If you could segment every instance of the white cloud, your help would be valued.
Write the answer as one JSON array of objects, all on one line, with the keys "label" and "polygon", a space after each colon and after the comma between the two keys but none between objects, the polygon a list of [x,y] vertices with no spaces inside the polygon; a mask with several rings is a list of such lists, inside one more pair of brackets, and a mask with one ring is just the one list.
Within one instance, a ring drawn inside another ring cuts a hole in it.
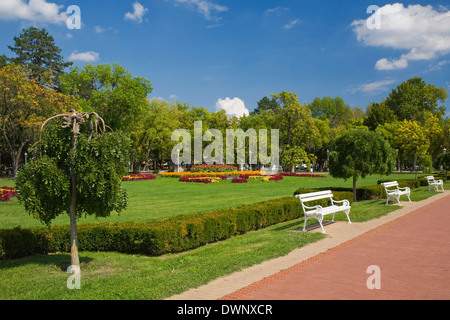
[{"label": "white cloud", "polygon": [[282,8],[278,6],[274,8],[267,9],[263,14],[267,16],[268,15],[277,14],[275,15],[280,15],[281,13],[289,11],[290,9],[286,7],[284,8]]},{"label": "white cloud", "polygon": [[146,8],[138,2],[134,2],[133,5],[133,13],[129,12],[128,11],[125,15],[125,20],[129,19],[137,23],[142,23],[143,21],[143,17],[148,10],[147,8]]},{"label": "white cloud", "polygon": [[380,29],[369,29],[367,26],[367,20],[355,20],[352,24],[353,28],[358,40],[368,46],[379,47],[385,47],[407,51],[398,58],[382,58],[376,63],[375,68],[379,70],[389,70],[407,68],[409,61],[420,60],[429,60],[441,55],[445,55],[450,53],[450,12],[443,7],[439,7],[440,11],[436,11],[431,5],[424,6],[420,5],[410,5],[405,7],[400,3],[386,5],[380,8],[379,11],[381,22]]},{"label": "white cloud", "polygon": [[290,20],[288,24],[284,25],[285,30],[286,29],[290,29],[294,27],[300,20],[298,19],[293,19],[295,20]]},{"label": "white cloud", "polygon": [[0,0],[0,20],[25,20],[33,22],[60,24],[65,23],[67,19],[67,13],[64,11],[60,13],[60,9],[64,6],[48,2],[45,0],[29,0],[28,3],[23,0]]},{"label": "white cloud", "polygon": [[194,7],[198,13],[202,14],[203,15],[205,19],[212,21],[219,21],[222,19],[216,15],[227,11],[228,9],[227,7],[220,5],[214,3],[208,0],[173,0],[178,4],[186,4]]},{"label": "white cloud", "polygon": [[372,95],[391,90],[392,85],[397,81],[389,79],[387,80],[383,80],[370,82],[368,83],[355,86],[350,89],[349,92],[353,94],[357,92],[362,92],[366,94]]},{"label": "white cloud", "polygon": [[100,27],[101,26],[95,26],[94,29],[96,33],[102,33],[106,30],[105,29]]},{"label": "white cloud", "polygon": [[240,99],[236,97],[232,99],[228,97],[224,99],[219,99],[216,103],[216,111],[225,110],[227,115],[230,116],[235,116],[240,117],[244,115],[249,115],[249,111],[245,106],[245,102]]},{"label": "white cloud", "polygon": [[381,59],[376,62],[375,67],[378,70],[387,70],[402,69],[408,67],[408,60],[403,57],[397,60],[389,60],[385,58]]},{"label": "white cloud", "polygon": [[74,61],[93,62],[99,60],[99,53],[90,51],[88,52],[81,52],[79,53],[75,51],[69,56],[68,60],[70,61]]},{"label": "white cloud", "polygon": [[433,64],[428,66],[428,70],[426,71],[430,72],[439,70],[446,65],[450,63],[450,60],[444,60],[437,63],[438,64]]}]

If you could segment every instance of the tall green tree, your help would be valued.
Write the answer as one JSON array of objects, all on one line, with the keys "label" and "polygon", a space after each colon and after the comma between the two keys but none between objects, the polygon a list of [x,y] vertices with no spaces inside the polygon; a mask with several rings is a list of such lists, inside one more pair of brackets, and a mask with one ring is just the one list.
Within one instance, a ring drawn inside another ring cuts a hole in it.
[{"label": "tall green tree", "polygon": [[445,113],[445,107],[439,104],[446,102],[448,95],[444,87],[439,88],[431,84],[427,84],[422,78],[416,77],[408,80],[398,85],[396,89],[393,89],[389,96],[385,101],[386,106],[392,110],[399,121],[407,120],[418,121],[423,124],[425,120],[425,112],[430,112],[442,118]]},{"label": "tall green tree", "polygon": [[329,165],[330,171],[330,175],[336,178],[352,179],[353,183],[353,187],[354,201],[357,201],[356,187],[358,178],[364,178],[368,175],[373,174],[387,175],[391,173],[394,167],[396,155],[396,150],[391,147],[381,134],[372,131],[356,129],[352,129],[347,132],[336,140],[333,151],[330,154],[330,161]]},{"label": "tall green tree", "polygon": [[260,115],[262,112],[266,112],[269,111],[273,113],[274,113],[278,112],[281,107],[277,101],[273,97],[269,99],[268,97],[264,97],[259,101],[257,103],[258,107],[251,113]]},{"label": "tall green tree", "polygon": [[352,119],[352,111],[349,105],[345,103],[343,99],[339,97],[332,98],[327,96],[327,97],[320,98],[318,97],[313,100],[308,106],[310,108],[312,117],[324,120],[325,119],[330,120],[330,127],[336,127],[344,124]]},{"label": "tall green tree", "polygon": [[25,66],[29,71],[31,77],[35,79],[39,84],[44,85],[50,83],[57,88],[59,84],[59,78],[64,72],[66,68],[72,65],[72,62],[65,62],[61,54],[61,49],[57,46],[55,44],[54,38],[44,29],[39,29],[33,26],[26,29],[24,29],[20,35],[14,38],[14,45],[7,47],[17,56],[10,59],[11,62]]},{"label": "tall green tree", "polygon": [[281,107],[275,116],[275,121],[280,130],[280,149],[281,151],[280,158],[284,164],[291,167],[291,171],[294,171],[296,165],[300,165],[304,162],[309,163],[309,158],[303,155],[307,154],[307,147],[315,138],[319,132],[309,109],[301,104],[298,100],[296,93],[284,91],[278,94],[272,95],[272,98],[276,100]]},{"label": "tall green tree", "polygon": [[396,119],[394,112],[383,103],[371,103],[367,108],[366,114],[366,118],[364,120],[363,124],[369,128],[369,130],[375,131],[378,126],[395,121]]},{"label": "tall green tree", "polygon": [[98,113],[113,130],[121,130],[129,133],[133,128],[145,115],[148,109],[148,100],[147,95],[153,90],[150,81],[142,77],[135,77],[127,70],[123,67],[117,64],[110,65],[106,64],[95,65],[88,64],[82,70],[78,67],[72,67],[69,72],[61,76],[61,91],[67,94],[73,95],[77,97],[81,106],[84,111],[94,111]]}]

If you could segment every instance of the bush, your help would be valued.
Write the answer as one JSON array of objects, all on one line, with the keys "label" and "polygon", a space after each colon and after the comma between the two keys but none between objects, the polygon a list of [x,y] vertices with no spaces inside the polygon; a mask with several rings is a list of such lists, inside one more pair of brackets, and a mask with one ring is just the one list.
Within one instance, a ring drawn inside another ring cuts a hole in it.
[{"label": "bush", "polygon": [[[267,227],[274,224],[303,217],[303,213],[297,198],[287,197],[230,209],[200,214],[184,215],[163,220],[144,223],[96,223],[82,224],[78,226],[78,240],[79,250],[92,251],[114,251],[123,253],[142,254],[156,256],[168,253],[185,251],[209,243],[225,239],[232,236]],[[0,259],[11,259],[33,254],[44,254],[52,252],[70,252],[70,226],[64,226],[40,227],[25,229],[0,230]]]},{"label": "bush", "polygon": [[[332,190],[333,194],[335,200],[345,200],[343,199],[349,200],[351,204],[353,201],[353,188],[337,187],[332,188],[328,187],[323,187],[321,188],[314,188],[316,189],[307,188],[303,189],[303,188],[299,189],[294,192],[294,195],[298,194],[314,192],[329,190]],[[377,185],[372,186],[366,186],[357,188],[357,200],[376,200],[385,197],[384,190],[383,186]]]},{"label": "bush", "polygon": [[382,184],[380,183],[388,182],[397,181],[399,185],[399,187],[410,187],[408,188],[413,189],[417,188],[422,185],[428,185],[425,178],[422,179],[425,179],[425,184],[423,184],[422,180],[416,179],[396,179],[398,180],[390,179],[382,179],[377,181],[377,184]]}]

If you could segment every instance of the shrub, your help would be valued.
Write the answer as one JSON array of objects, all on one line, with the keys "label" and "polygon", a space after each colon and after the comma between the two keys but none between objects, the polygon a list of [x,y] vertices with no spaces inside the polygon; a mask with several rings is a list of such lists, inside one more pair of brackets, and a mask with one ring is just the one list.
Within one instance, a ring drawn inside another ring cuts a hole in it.
[{"label": "shrub", "polygon": [[232,183],[246,183],[248,182],[247,179],[240,177],[236,178],[234,178],[232,179]]},{"label": "shrub", "polygon": [[[92,223],[79,225],[78,230],[79,250],[94,251],[113,251],[127,253],[152,255],[156,256],[167,253],[185,251],[209,243],[225,239],[232,236],[267,227],[274,224],[299,218],[303,215],[298,199],[291,197],[287,197],[230,209],[200,214],[184,215],[167,219],[143,223]],[[43,254],[51,252],[70,252],[70,228],[67,224],[63,226],[39,227],[24,229],[0,230],[0,259],[10,259],[38,253]]]}]

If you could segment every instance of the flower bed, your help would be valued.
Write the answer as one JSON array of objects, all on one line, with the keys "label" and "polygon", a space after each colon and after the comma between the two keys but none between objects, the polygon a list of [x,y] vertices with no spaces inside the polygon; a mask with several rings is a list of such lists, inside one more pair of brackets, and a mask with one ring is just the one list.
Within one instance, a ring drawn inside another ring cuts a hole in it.
[{"label": "flower bed", "polygon": [[179,180],[179,181],[184,182],[192,182],[209,183],[217,183],[223,178],[219,177],[181,177]]},{"label": "flower bed", "polygon": [[145,180],[149,180],[156,179],[156,176],[152,174],[133,174],[126,176],[122,178],[122,181],[132,181]]},{"label": "flower bed", "polygon": [[326,177],[323,175],[307,173],[298,173],[286,172],[284,173],[279,173],[279,175],[284,176],[288,176],[305,177]]},{"label": "flower bed", "polygon": [[174,177],[178,178],[187,176],[188,177],[237,177],[241,175],[260,175],[262,171],[232,171],[228,172],[165,172],[161,173],[161,177]]},{"label": "flower bed", "polygon": [[281,175],[276,175],[271,177],[267,180],[272,181],[278,181],[283,180],[283,176]]},{"label": "flower bed", "polygon": [[13,187],[0,187],[0,201],[5,202],[6,202],[10,201],[12,197],[16,197],[17,196],[17,192],[15,188]]},{"label": "flower bed", "polygon": [[239,177],[238,178],[234,178],[232,179],[232,183],[246,183],[248,182],[247,179]]},{"label": "flower bed", "polygon": [[205,164],[201,164],[199,165],[195,165],[191,168],[190,172],[232,172],[237,170],[237,167],[225,164],[210,164],[212,165]]}]

